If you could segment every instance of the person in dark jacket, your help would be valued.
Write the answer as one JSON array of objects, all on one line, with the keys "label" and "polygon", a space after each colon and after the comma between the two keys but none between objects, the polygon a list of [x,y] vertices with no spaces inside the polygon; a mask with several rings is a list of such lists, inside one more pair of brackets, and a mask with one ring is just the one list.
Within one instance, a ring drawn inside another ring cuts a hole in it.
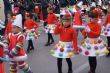
[{"label": "person in dark jacket", "polygon": [[[11,12],[11,5],[9,1],[10,0],[3,0],[4,4],[4,9],[5,19],[4,26],[6,26],[8,21],[8,17],[7,17],[9,12]],[[0,35],[3,35],[5,30],[5,28],[1,30],[0,31]]]},{"label": "person in dark jacket", "polygon": [[6,25],[8,21],[7,16],[8,13],[11,12],[11,5],[9,1],[10,0],[3,0],[4,2],[4,6],[5,18],[5,25]]},{"label": "person in dark jacket", "polygon": [[42,6],[41,10],[43,14],[43,20],[45,20],[46,19],[48,14],[47,11],[48,6],[48,2],[44,0],[41,0],[41,6]]}]

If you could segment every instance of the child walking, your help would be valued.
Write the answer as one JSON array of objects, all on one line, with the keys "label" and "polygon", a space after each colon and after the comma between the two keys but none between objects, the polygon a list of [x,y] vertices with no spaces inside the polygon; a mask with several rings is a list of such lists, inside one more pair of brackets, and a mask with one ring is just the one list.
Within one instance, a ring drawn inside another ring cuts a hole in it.
[{"label": "child walking", "polygon": [[101,39],[103,38],[100,38],[101,31],[101,27],[100,24],[97,23],[98,19],[98,13],[94,12],[89,12],[89,15],[88,15],[90,19],[90,23],[88,24],[87,25],[85,29],[85,30],[82,31],[82,33],[84,36],[88,36],[87,37],[84,42],[82,42],[79,50],[82,55],[88,56],[88,59],[90,67],[90,71],[87,73],[97,73],[95,72],[96,70],[97,65],[97,61],[96,57],[99,56],[103,56],[107,54],[108,54],[108,50],[106,48],[106,43]]},{"label": "child walking", "polygon": [[73,73],[72,66],[71,56],[72,58],[75,52],[75,54],[78,53],[77,38],[76,32],[74,28],[73,28],[71,24],[72,24],[72,16],[68,14],[65,15],[63,15],[63,17],[61,19],[61,24],[57,24],[57,25],[54,31],[54,34],[58,35],[59,34],[60,35],[60,39],[58,44],[56,44],[56,46],[50,51],[51,55],[57,58],[58,73],[62,73],[62,60],[65,59],[66,59],[68,66],[68,73]]},{"label": "child walking", "polygon": [[21,14],[17,14],[16,17],[16,18],[12,24],[12,33],[9,33],[8,36],[7,36],[5,41],[3,42],[7,44],[7,47],[8,51],[5,51],[9,57],[10,65],[10,70],[9,68],[10,72],[11,73],[17,73],[17,67],[20,67],[18,68],[24,71],[24,73],[33,73],[31,70],[31,69],[27,63],[25,61],[27,60],[27,56],[23,47],[24,43],[23,44],[24,37],[22,33],[22,15]]},{"label": "child walking", "polygon": [[26,13],[26,21],[24,23],[24,28],[26,31],[25,35],[26,39],[27,41],[28,39],[28,44],[27,53],[28,53],[32,50],[34,50],[34,48],[32,40],[39,38],[38,37],[38,31],[36,30],[38,27],[39,26],[38,23],[30,18],[31,14],[30,13]]},{"label": "child walking", "polygon": [[[110,40],[109,42],[110,38],[110,30],[109,32],[110,28],[110,4],[109,7],[107,10],[107,14],[106,19],[103,25],[103,30],[105,31],[102,31],[103,35],[107,37],[107,41],[108,45],[107,49],[110,51]],[[107,56],[108,58],[110,56],[110,52]]]},{"label": "child walking", "polygon": [[81,15],[81,10],[83,2],[81,2],[77,5],[76,6],[76,11],[74,15],[74,25],[81,26],[82,26],[82,22]]},{"label": "child walking", "polygon": [[54,40],[52,34],[53,32],[54,34],[55,24],[57,20],[57,16],[53,13],[53,7],[48,7],[47,9],[48,13],[47,20],[46,18],[45,23],[47,23],[47,25],[45,27],[45,31],[48,35],[48,40],[46,44],[45,45],[45,46],[49,46],[54,43]]}]

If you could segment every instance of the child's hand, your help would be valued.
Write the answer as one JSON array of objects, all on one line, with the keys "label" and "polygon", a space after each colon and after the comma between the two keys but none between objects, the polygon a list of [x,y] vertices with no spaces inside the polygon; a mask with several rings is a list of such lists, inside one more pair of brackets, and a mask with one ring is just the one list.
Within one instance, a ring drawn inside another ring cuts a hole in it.
[{"label": "child's hand", "polygon": [[7,44],[4,48],[4,52],[5,54],[9,53],[8,46]]},{"label": "child's hand", "polygon": [[13,58],[13,55],[9,53],[8,56],[11,58]]},{"label": "child's hand", "polygon": [[5,55],[6,62],[11,61],[12,61],[9,57],[8,55]]},{"label": "child's hand", "polygon": [[74,54],[77,55],[79,54],[79,51],[74,51]]},{"label": "child's hand", "polygon": [[4,54],[8,54],[9,52],[9,50],[8,49],[4,49]]},{"label": "child's hand", "polygon": [[13,55],[9,52],[5,52],[6,56],[6,59],[11,58],[13,58]]},{"label": "child's hand", "polygon": [[105,26],[109,28],[110,26],[110,25],[109,23],[108,25]]},{"label": "child's hand", "polygon": [[90,31],[91,31],[89,27],[86,27],[85,29],[88,34]]},{"label": "child's hand", "polygon": [[105,26],[102,26],[102,28],[105,28]]},{"label": "child's hand", "polygon": [[88,37],[85,35],[84,38],[85,39]]},{"label": "child's hand", "polygon": [[37,30],[35,30],[36,35],[38,35],[39,34]]}]

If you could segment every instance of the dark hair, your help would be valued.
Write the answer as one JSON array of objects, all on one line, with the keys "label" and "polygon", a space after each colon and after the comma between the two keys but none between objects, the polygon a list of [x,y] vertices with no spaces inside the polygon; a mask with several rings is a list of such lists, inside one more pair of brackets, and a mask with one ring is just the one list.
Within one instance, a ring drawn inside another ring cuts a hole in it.
[{"label": "dark hair", "polygon": [[110,4],[108,4],[108,7],[110,7]]},{"label": "dark hair", "polygon": [[13,14],[11,10],[10,12],[9,10],[8,15],[13,16]]},{"label": "dark hair", "polygon": [[47,8],[47,11],[53,11],[54,9],[54,8],[50,6],[50,7]]},{"label": "dark hair", "polygon": [[62,20],[71,20],[72,18],[72,16],[70,15],[63,15],[62,18]]},{"label": "dark hair", "polygon": [[91,6],[90,11],[92,11],[96,8],[94,7],[92,7]]},{"label": "dark hair", "polygon": [[99,17],[98,16],[98,14],[93,12],[94,11],[90,11],[88,14],[88,17],[95,18]]}]

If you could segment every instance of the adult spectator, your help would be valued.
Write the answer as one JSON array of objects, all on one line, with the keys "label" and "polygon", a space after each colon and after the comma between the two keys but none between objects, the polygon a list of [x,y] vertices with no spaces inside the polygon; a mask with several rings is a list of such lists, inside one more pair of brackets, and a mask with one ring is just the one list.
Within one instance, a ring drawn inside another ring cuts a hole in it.
[{"label": "adult spectator", "polygon": [[41,6],[42,6],[41,10],[43,14],[43,19],[44,21],[47,17],[48,12],[47,14],[48,2],[45,0],[41,0]]},{"label": "adult spectator", "polygon": [[5,25],[6,27],[8,20],[7,15],[10,11],[11,13],[11,5],[9,1],[10,0],[3,0],[4,2],[4,7],[5,19]]}]

